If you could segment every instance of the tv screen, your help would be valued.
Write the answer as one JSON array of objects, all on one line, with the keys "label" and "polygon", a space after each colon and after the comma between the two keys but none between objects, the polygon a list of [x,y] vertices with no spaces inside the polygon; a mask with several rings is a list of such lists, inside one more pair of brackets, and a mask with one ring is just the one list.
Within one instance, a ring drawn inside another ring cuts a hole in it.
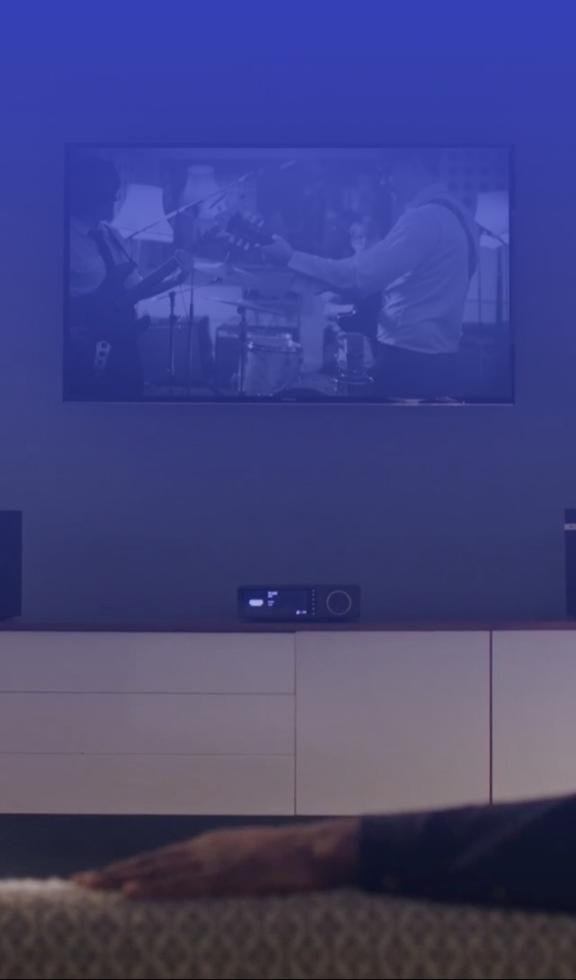
[{"label": "tv screen", "polygon": [[513,347],[510,321],[509,260],[510,241],[509,150],[499,147],[238,147],[78,145],[67,148],[66,305],[63,378],[65,399],[83,401],[299,402],[440,404],[507,403],[513,400]]}]

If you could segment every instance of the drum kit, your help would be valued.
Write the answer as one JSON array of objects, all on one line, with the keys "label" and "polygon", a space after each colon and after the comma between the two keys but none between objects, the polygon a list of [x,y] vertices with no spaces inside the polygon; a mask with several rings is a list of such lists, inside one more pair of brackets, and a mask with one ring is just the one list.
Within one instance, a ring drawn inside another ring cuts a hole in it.
[{"label": "drum kit", "polygon": [[[302,345],[297,339],[299,331],[298,314],[288,303],[269,305],[261,302],[245,300],[236,301],[220,298],[219,303],[235,307],[238,315],[237,322],[224,324],[215,329],[214,364],[215,387],[219,393],[239,395],[250,398],[268,398],[278,396],[299,382],[301,373]],[[249,317],[256,321],[251,323]]]},{"label": "drum kit", "polygon": [[[350,397],[366,391],[372,384],[371,371],[373,359],[368,338],[354,324],[354,308],[349,305],[329,303],[318,317],[317,329],[323,336],[323,362],[314,373],[308,365],[306,355],[306,333],[301,329],[300,296],[255,288],[262,283],[251,273],[238,275],[234,269],[221,266],[208,272],[201,269],[195,276],[195,284],[201,287],[203,299],[194,301],[189,286],[184,307],[194,308],[194,316],[178,315],[176,311],[176,291],[171,291],[166,298],[167,308],[156,322],[167,327],[168,383],[171,389],[183,384],[189,397],[199,388],[209,391],[216,397],[258,399],[289,399]],[[232,317],[218,316],[217,308],[231,307]],[[225,287],[232,287],[227,296]],[[241,294],[234,297],[234,289]]]},{"label": "drum kit", "polygon": [[[363,334],[343,329],[339,314],[329,310],[325,323],[318,326],[325,331],[325,354],[323,370],[318,374],[303,373],[303,347],[300,338],[298,313],[292,308],[255,302],[220,299],[219,303],[235,306],[238,316],[237,322],[224,324],[217,328],[215,335],[214,356],[214,385],[218,393],[250,398],[286,399],[303,397],[308,393],[317,397],[335,397],[349,395],[373,384],[369,371],[371,356],[367,339]],[[257,313],[258,323],[249,323],[248,316]],[[262,324],[263,315],[267,322]]]},{"label": "drum kit", "polygon": [[[163,218],[176,228],[183,245],[195,258],[186,296],[188,311],[184,321],[175,311],[176,292],[169,293],[166,321],[168,328],[168,382],[173,387],[176,379],[176,336],[179,325],[186,325],[186,389],[190,395],[192,386],[211,390],[217,396],[234,398],[275,399],[304,397],[306,393],[320,397],[348,396],[372,384],[367,338],[347,322],[347,313],[337,309],[327,309],[325,320],[318,323],[318,331],[324,331],[324,366],[314,374],[304,371],[303,340],[300,322],[300,300],[281,291],[261,289],[261,280],[263,263],[258,260],[258,249],[269,239],[260,222],[246,219],[245,213],[228,213],[230,193],[244,187],[252,174],[243,174],[227,187],[219,187],[208,167],[188,167],[187,183],[171,206],[166,206]],[[215,288],[209,301],[235,307],[236,315],[233,321],[221,322],[212,332],[207,316],[199,317],[195,302],[195,290],[203,285]],[[242,298],[234,299],[219,294],[218,286],[241,286]],[[240,243],[245,253],[235,262],[228,243],[229,238]],[[253,249],[254,268],[250,264],[248,248]]]}]

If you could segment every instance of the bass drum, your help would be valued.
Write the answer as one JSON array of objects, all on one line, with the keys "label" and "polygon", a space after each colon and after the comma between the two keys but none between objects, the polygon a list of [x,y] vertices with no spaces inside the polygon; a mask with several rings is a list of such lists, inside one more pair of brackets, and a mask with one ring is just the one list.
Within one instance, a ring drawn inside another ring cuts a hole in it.
[{"label": "bass drum", "polygon": [[247,345],[245,361],[243,394],[251,397],[272,397],[298,384],[301,372],[302,346],[294,340],[291,334],[282,334],[278,335],[251,335]]}]

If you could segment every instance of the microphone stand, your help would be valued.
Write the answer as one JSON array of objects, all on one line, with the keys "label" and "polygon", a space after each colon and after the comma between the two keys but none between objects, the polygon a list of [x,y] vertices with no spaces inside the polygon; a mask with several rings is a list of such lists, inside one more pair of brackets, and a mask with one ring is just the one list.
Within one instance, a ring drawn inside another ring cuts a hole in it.
[{"label": "microphone stand", "polygon": [[498,242],[502,245],[508,247],[509,243],[504,237],[497,234],[492,231],[486,227],[476,222],[476,224],[481,234],[489,237]]},{"label": "microphone stand", "polygon": [[194,326],[195,315],[194,292],[194,263],[192,262],[189,275],[190,285],[190,299],[187,323],[186,350],[186,388],[188,397],[192,397],[192,367],[191,363],[192,355],[192,338]]},{"label": "microphone stand", "polygon": [[169,372],[171,395],[175,379],[175,329],[177,318],[175,311],[175,305],[176,293],[174,289],[169,292],[170,311],[169,318]]},{"label": "microphone stand", "polygon": [[239,369],[238,388],[239,394],[243,395],[245,391],[246,355],[247,357],[247,332],[248,328],[246,314],[246,306],[239,303],[238,310],[240,317],[240,321],[239,342],[240,346],[239,355]]},{"label": "microphone stand", "polygon": [[477,222],[480,233],[496,241],[499,245],[497,258],[496,285],[496,321],[500,326],[504,320],[504,249],[509,247],[509,243],[504,237],[493,232]]}]

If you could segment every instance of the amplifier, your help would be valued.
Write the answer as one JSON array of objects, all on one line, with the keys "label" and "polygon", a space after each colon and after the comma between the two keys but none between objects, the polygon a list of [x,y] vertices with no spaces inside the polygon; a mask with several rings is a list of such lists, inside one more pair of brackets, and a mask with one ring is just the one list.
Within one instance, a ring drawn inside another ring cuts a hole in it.
[{"label": "amplifier", "polygon": [[350,621],[358,619],[360,614],[360,587],[351,585],[283,586],[261,586],[241,587],[238,591],[238,607],[239,615],[242,620],[254,622],[321,622]]}]

